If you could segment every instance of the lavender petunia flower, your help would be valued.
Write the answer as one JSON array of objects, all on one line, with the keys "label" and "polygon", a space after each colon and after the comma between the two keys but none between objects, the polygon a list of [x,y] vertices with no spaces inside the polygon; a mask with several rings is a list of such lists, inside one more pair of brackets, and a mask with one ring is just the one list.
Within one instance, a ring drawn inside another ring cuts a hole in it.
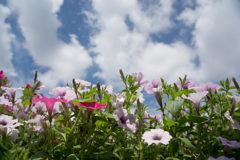
[{"label": "lavender petunia flower", "polygon": [[216,159],[212,157],[209,157],[208,160],[236,160],[236,159],[232,157],[233,158],[229,158],[224,156],[221,156]]},{"label": "lavender petunia flower", "polygon": [[229,127],[231,128],[240,130],[240,125],[237,121],[232,118],[232,115],[231,117],[229,111],[227,111],[227,113],[226,111],[224,115],[231,123],[231,125]]},{"label": "lavender petunia flower", "polygon": [[144,133],[142,137],[142,139],[144,139],[147,144],[148,142],[148,145],[152,145],[150,144],[155,143],[157,146],[160,143],[167,145],[172,138],[173,137],[169,134],[170,133],[161,129],[151,129],[151,130]]},{"label": "lavender petunia flower", "polygon": [[79,79],[77,79],[75,80],[76,84],[80,83],[80,90],[83,90],[88,89],[84,86],[89,86],[92,84],[90,82]]},{"label": "lavender petunia flower", "polygon": [[12,102],[9,102],[9,100],[4,98],[4,96],[1,96],[0,99],[0,104],[9,105],[7,106],[12,106]]},{"label": "lavender petunia flower", "polygon": [[144,90],[149,94],[151,94],[158,91],[162,92],[163,90],[161,83],[161,80],[159,79],[155,80],[151,80],[153,81],[149,83],[145,86]]},{"label": "lavender petunia flower", "polygon": [[148,83],[147,76],[145,75],[141,72],[137,73],[132,73],[133,80],[136,76],[136,81],[132,84],[137,85],[144,86]]},{"label": "lavender petunia flower", "polygon": [[205,97],[207,95],[208,91],[206,91],[202,92],[192,93],[188,94],[188,97],[183,94],[182,97],[182,98],[187,99],[192,101],[195,107],[197,115],[199,112],[200,106],[200,102],[204,96]]},{"label": "lavender petunia flower", "polygon": [[65,97],[66,91],[69,89],[65,87],[55,87],[53,88],[49,91],[50,94],[60,96],[60,98],[63,98],[64,95]]},{"label": "lavender petunia flower", "polygon": [[210,82],[206,83],[200,84],[200,86],[195,86],[190,88],[193,89],[198,92],[203,91],[209,91],[210,88],[212,92],[213,91],[217,91],[218,93],[218,91],[221,87],[220,86],[216,84],[212,84],[212,82]]},{"label": "lavender petunia flower", "polygon": [[47,111],[47,108],[45,103],[41,102],[36,102],[36,103],[33,108],[36,108],[37,112],[41,114],[42,114]]},{"label": "lavender petunia flower", "polygon": [[233,98],[232,109],[230,110],[234,111],[240,101],[240,97],[238,96],[229,96],[228,94],[228,97]]},{"label": "lavender petunia flower", "polygon": [[13,119],[13,117],[11,116],[3,115],[3,113],[0,117],[0,128],[4,129],[3,128],[7,129],[7,134],[14,129],[19,126],[22,125],[22,124],[18,122],[18,119]]},{"label": "lavender petunia flower", "polygon": [[157,114],[154,116],[152,117],[156,117],[156,122],[158,122],[163,116],[162,112],[161,114]]},{"label": "lavender petunia flower", "polygon": [[120,127],[129,129],[130,130],[133,132],[137,131],[136,130],[136,126],[135,119],[133,114],[129,114],[127,110],[121,107],[117,107],[114,113],[113,114],[114,117],[116,121],[118,121],[117,123]]},{"label": "lavender petunia flower", "polygon": [[27,120],[28,116],[27,114],[22,111],[17,112],[19,113],[14,113],[14,114],[17,119],[20,119]]},{"label": "lavender petunia flower", "polygon": [[220,136],[219,137],[215,137],[221,140],[222,144],[222,145],[226,145],[230,147],[231,148],[240,148],[240,143],[236,141],[230,141]]},{"label": "lavender petunia flower", "polygon": [[[196,83],[194,81],[190,79],[186,79],[185,83],[186,83],[187,83],[187,84],[184,85],[183,88],[184,89],[189,89],[190,86]],[[181,81],[177,81],[177,85],[179,89],[180,88],[182,87]],[[189,82],[190,83],[188,83],[186,82]]]}]

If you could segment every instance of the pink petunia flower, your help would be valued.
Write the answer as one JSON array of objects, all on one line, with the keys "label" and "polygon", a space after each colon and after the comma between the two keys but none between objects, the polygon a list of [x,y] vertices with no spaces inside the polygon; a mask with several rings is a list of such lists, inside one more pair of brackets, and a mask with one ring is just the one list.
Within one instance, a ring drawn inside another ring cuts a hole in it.
[{"label": "pink petunia flower", "polygon": [[182,97],[182,98],[187,99],[193,102],[194,106],[195,106],[196,112],[198,115],[200,107],[200,102],[204,96],[205,97],[207,95],[208,91],[204,91],[202,92],[192,93],[188,94],[188,97],[183,94]]},{"label": "pink petunia flower", "polygon": [[[190,79],[186,79],[185,83],[186,83],[187,83],[187,84],[184,85],[183,88],[184,89],[189,89],[190,86],[196,83],[194,81]],[[179,89],[180,88],[182,87],[181,81],[177,81],[177,85]],[[190,83],[188,83],[186,82],[189,82]]]},{"label": "pink petunia flower", "polygon": [[162,92],[163,90],[161,83],[161,80],[159,79],[155,80],[151,80],[153,81],[149,83],[145,86],[144,90],[149,94],[150,94],[154,93],[158,91]]},{"label": "pink petunia flower", "polygon": [[67,100],[65,99],[58,99],[53,97],[49,98],[48,98],[44,96],[43,97],[43,93],[42,95],[41,93],[42,97],[43,98],[35,97],[32,102],[34,103],[38,101],[41,101],[45,103],[47,108],[48,113],[51,117],[53,109],[55,102],[60,102],[67,103]]},{"label": "pink petunia flower", "polygon": [[49,91],[50,94],[60,96],[60,98],[63,98],[64,95],[65,97],[66,91],[69,89],[65,87],[55,87],[53,88]]},{"label": "pink petunia flower", "polygon": [[167,145],[172,138],[173,137],[169,134],[170,133],[161,129],[151,129],[150,131],[146,131],[142,136],[142,140],[143,138],[147,144],[148,142],[148,145],[152,145],[150,144],[155,143],[157,146],[160,143]]},{"label": "pink petunia flower", "polygon": [[193,89],[198,92],[203,91],[209,91],[210,88],[212,92],[213,91],[217,91],[218,93],[218,91],[221,87],[219,85],[215,84],[211,83],[213,82],[210,82],[206,83],[200,84],[200,86],[195,86],[190,88]]}]

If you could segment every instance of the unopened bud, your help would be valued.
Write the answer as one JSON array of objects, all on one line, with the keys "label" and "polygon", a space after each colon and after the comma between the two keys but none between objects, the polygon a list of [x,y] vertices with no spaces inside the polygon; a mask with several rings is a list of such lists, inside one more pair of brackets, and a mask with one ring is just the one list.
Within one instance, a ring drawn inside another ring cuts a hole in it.
[{"label": "unopened bud", "polygon": [[75,89],[77,89],[77,85],[74,78],[73,79],[73,85]]},{"label": "unopened bud", "polygon": [[225,156],[227,156],[229,152],[230,152],[232,148],[227,145],[226,145],[224,149],[223,154]]},{"label": "unopened bud", "polygon": [[183,81],[184,83],[186,81],[187,75],[185,74]]},{"label": "unopened bud", "polygon": [[236,80],[235,77],[232,77],[232,80],[237,90],[240,89],[239,86],[239,85]]},{"label": "unopened bud", "polygon": [[97,82],[97,87],[99,95],[101,94],[100,82]]},{"label": "unopened bud", "polygon": [[35,91],[39,86],[41,82],[39,80],[33,87],[33,92],[35,92]]},{"label": "unopened bud", "polygon": [[139,98],[137,98],[137,109],[139,114],[141,114],[142,113],[141,104],[139,100]]},{"label": "unopened bud", "polygon": [[36,70],[35,72],[34,83],[37,81],[37,75],[38,71]]},{"label": "unopened bud", "polygon": [[122,78],[125,79],[122,69],[121,67],[119,70],[119,71]]},{"label": "unopened bud", "polygon": [[164,84],[164,80],[163,77],[160,77],[162,84]]},{"label": "unopened bud", "polygon": [[69,86],[68,82],[66,85],[69,87]]},{"label": "unopened bud", "polygon": [[159,91],[155,92],[154,91],[155,97],[158,103],[162,110],[163,108],[162,100],[161,96],[161,92]]}]

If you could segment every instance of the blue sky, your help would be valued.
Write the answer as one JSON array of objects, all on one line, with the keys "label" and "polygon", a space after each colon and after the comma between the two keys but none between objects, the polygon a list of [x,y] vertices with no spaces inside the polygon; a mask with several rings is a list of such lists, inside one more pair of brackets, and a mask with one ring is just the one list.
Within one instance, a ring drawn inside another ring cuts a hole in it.
[{"label": "blue sky", "polygon": [[[67,83],[71,84],[72,78],[85,80],[94,84],[98,81],[102,84],[112,84],[115,93],[124,87],[119,77],[119,68],[121,67],[126,75],[136,72],[142,72],[147,75],[149,81],[162,77],[170,83],[176,82],[179,76],[183,78],[185,74],[197,84],[209,82],[218,83],[219,80],[234,76],[240,80],[240,6],[240,2],[236,0],[146,0],[93,0],[89,1],[57,0],[43,0],[39,1],[23,0],[11,0],[7,1],[0,1],[0,69],[12,81],[13,87],[25,86],[26,82],[32,84],[35,70],[39,71],[39,78],[46,87],[42,92],[46,94],[52,87],[65,85]],[[149,95],[143,90],[145,103],[154,108],[158,107],[153,95]]]}]

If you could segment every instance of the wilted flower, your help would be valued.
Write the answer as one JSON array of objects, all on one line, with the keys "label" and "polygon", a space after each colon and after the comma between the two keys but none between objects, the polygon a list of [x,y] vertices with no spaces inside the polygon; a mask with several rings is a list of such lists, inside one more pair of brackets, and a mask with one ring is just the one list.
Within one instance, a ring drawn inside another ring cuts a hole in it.
[{"label": "wilted flower", "polygon": [[130,130],[133,132],[137,131],[136,130],[136,126],[135,119],[133,114],[128,113],[128,111],[122,107],[117,107],[114,113],[113,114],[114,117],[116,121],[118,121],[117,123],[120,127],[129,129]]},{"label": "wilted flower", "polygon": [[[189,89],[190,86],[196,83],[194,81],[190,79],[186,79],[185,83],[186,83],[187,83],[187,84],[184,85],[183,88],[184,89]],[[182,87],[181,81],[177,81],[177,85],[179,89],[180,88]],[[188,83],[186,82],[189,82],[190,83]]]},{"label": "wilted flower", "polygon": [[183,94],[182,97],[182,98],[187,99],[192,101],[195,107],[197,115],[199,112],[200,106],[200,102],[204,96],[205,97],[207,95],[208,91],[206,91],[202,92],[192,93],[188,94],[188,97]]},{"label": "wilted flower", "polygon": [[161,83],[161,80],[159,79],[155,80],[152,80],[152,82],[146,84],[145,88],[143,89],[149,94],[151,94],[158,91],[162,92],[163,90]]},{"label": "wilted flower", "polygon": [[147,131],[143,134],[142,139],[144,139],[147,144],[148,142],[148,145],[152,145],[150,144],[155,143],[157,146],[160,143],[167,145],[172,138],[173,137],[169,134],[170,133],[161,129],[152,129],[149,131]]}]

